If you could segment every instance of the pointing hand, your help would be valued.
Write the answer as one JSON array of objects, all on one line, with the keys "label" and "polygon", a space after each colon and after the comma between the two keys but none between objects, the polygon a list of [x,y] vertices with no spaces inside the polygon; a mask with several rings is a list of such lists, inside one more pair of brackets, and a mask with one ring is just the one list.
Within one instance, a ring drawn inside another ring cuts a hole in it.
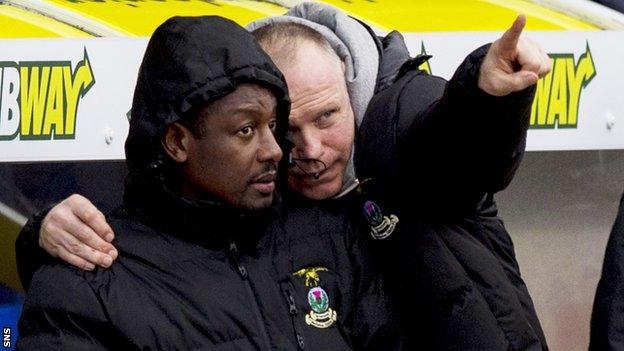
[{"label": "pointing hand", "polygon": [[536,42],[521,36],[523,30],[526,23],[525,15],[520,15],[506,32],[497,40],[491,46],[481,66],[478,83],[479,88],[491,95],[498,96],[504,96],[516,91],[520,91],[534,84],[551,70],[551,60],[541,47]]}]

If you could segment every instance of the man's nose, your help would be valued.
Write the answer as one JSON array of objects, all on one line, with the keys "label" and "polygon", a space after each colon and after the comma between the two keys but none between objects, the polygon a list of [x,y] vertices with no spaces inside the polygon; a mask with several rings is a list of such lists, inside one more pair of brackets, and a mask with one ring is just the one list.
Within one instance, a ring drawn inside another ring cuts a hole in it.
[{"label": "man's nose", "polygon": [[292,133],[292,137],[294,144],[293,153],[295,157],[305,159],[321,159],[323,152],[323,148],[322,143],[318,135],[311,131],[298,131]]},{"label": "man's nose", "polygon": [[277,142],[273,133],[269,130],[264,132],[263,133],[261,143],[258,154],[258,160],[261,162],[268,162],[270,161],[275,162],[279,162],[283,156],[282,151]]}]

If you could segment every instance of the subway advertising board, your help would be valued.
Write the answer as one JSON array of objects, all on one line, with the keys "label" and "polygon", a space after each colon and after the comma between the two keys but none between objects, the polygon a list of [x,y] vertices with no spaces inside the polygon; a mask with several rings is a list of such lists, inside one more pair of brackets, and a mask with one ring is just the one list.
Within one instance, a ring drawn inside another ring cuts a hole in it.
[{"label": "subway advertising board", "polygon": [[[624,32],[616,31],[599,31],[577,32],[567,31],[565,32],[527,32],[526,35],[539,42],[550,55],[552,62],[552,71],[546,76],[538,81],[536,95],[532,107],[527,147],[531,151],[618,149],[624,149],[624,79],[624,46],[616,44],[624,41]],[[472,50],[483,43],[495,40],[499,36],[494,33],[430,33],[424,34],[410,33],[405,36],[412,53],[424,52],[434,56],[425,68],[433,74],[449,78],[465,56]]]}]

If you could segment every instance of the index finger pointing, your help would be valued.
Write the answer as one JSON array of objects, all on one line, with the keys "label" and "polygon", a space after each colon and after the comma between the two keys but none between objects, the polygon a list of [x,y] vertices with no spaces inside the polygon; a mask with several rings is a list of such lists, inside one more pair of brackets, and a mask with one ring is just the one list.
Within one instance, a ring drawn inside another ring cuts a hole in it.
[{"label": "index finger pointing", "polygon": [[519,15],[516,19],[512,25],[502,36],[500,40],[501,45],[501,49],[507,51],[512,51],[516,49],[518,42],[526,23],[526,17],[523,15]]}]

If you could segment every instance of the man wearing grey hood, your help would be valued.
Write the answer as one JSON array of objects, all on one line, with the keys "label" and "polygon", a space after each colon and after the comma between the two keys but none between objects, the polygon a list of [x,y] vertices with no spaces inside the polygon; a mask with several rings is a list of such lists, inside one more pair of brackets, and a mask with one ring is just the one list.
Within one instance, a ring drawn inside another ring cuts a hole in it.
[{"label": "man wearing grey hood", "polygon": [[[530,297],[521,278],[510,237],[497,216],[493,195],[508,185],[522,158],[535,82],[550,70],[550,61],[540,47],[520,36],[525,20],[521,16],[502,37],[490,46],[479,48],[464,61],[450,81],[428,75],[417,69],[426,57],[410,58],[400,33],[393,32],[384,38],[377,38],[368,27],[329,6],[318,4],[302,4],[291,9],[286,15],[253,23],[248,26],[285,76],[293,103],[289,123],[294,145],[289,183],[296,193],[313,200],[331,199],[367,222],[378,258],[403,313],[403,320],[414,348],[449,350],[536,350],[548,349]],[[113,250],[101,239],[114,234],[102,221],[83,221],[93,229],[93,247]],[[81,200],[61,202],[52,212],[79,213],[93,206]],[[45,242],[61,242],[59,233],[51,233],[45,222],[41,232]],[[100,262],[102,256],[84,254],[75,261],[80,265]]]},{"label": "man wearing grey hood", "polygon": [[[450,82],[428,75],[417,69],[428,57],[410,58],[400,33],[393,32],[384,38],[376,38],[370,29],[333,8],[317,4],[304,4],[291,9],[286,16],[257,21],[248,26],[285,76],[293,103],[289,122],[295,147],[292,153],[294,160],[320,159],[325,167],[302,172],[291,171],[290,187],[309,198],[338,197],[368,222],[372,238],[379,239],[373,246],[401,311],[410,349],[463,350],[544,350],[547,345],[529,294],[521,277],[510,237],[498,217],[493,194],[509,185],[523,155],[535,81],[550,70],[549,60],[539,47],[520,38],[525,19],[521,16],[497,43],[477,49],[460,66]],[[302,25],[321,33],[339,59],[357,131],[355,144],[338,193],[328,186],[333,165],[331,129],[339,129],[341,108],[335,97],[341,93],[323,85],[333,77],[324,77],[323,72],[337,66],[323,60],[323,47],[312,48],[304,43],[314,41],[296,28]],[[492,57],[509,61],[502,74],[493,66]],[[351,191],[359,181],[363,182],[358,192]]]}]

